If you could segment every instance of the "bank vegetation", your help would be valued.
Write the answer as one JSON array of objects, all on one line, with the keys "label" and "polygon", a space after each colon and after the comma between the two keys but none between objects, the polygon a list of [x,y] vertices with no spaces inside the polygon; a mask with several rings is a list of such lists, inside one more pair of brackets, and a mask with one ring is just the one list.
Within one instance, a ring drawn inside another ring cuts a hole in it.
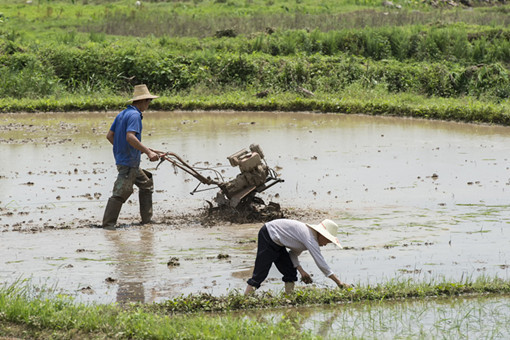
[{"label": "bank vegetation", "polygon": [[[304,330],[298,319],[285,318],[272,322],[267,322],[245,317],[237,317],[229,312],[239,310],[246,311],[252,309],[285,308],[301,306],[341,305],[374,301],[382,303],[386,301],[400,301],[446,297],[476,296],[481,297],[508,297],[510,290],[510,281],[483,277],[478,279],[455,282],[443,280],[432,280],[428,282],[416,283],[411,280],[394,280],[383,284],[363,286],[347,289],[299,289],[289,295],[282,292],[262,292],[246,298],[241,292],[235,291],[223,296],[214,296],[207,294],[197,294],[179,297],[159,303],[145,304],[135,303],[123,305],[103,305],[77,303],[70,297],[56,294],[52,291],[34,287],[22,282],[0,288],[0,335],[35,339],[64,338],[111,339],[232,339],[247,338],[251,339],[276,338],[309,339],[321,337],[308,330]],[[367,336],[377,339],[378,333],[374,329],[375,333]],[[484,311],[469,311],[483,315]]]},{"label": "bank vegetation", "polygon": [[127,1],[98,2],[44,1],[29,3],[8,0],[0,16],[0,112],[119,110],[124,106],[134,84],[145,83],[161,97],[150,107],[159,110],[256,110],[301,111],[375,114],[502,124],[509,125],[510,53],[509,6],[498,2],[455,2],[373,1],[323,1],[319,3],[309,0],[280,1],[234,0],[162,2],[142,2],[139,6]]}]

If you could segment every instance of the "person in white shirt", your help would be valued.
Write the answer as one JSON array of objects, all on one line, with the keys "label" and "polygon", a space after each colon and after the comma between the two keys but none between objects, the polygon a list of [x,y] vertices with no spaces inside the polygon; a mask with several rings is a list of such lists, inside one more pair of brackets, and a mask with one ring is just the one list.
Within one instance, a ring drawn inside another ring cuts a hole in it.
[{"label": "person in white shirt", "polygon": [[297,272],[299,271],[302,281],[308,284],[313,282],[312,278],[301,266],[298,257],[303,251],[309,251],[319,269],[339,287],[348,289],[350,285],[340,281],[328,265],[321,253],[320,247],[332,243],[342,248],[337,236],[338,226],[333,220],[326,219],[317,225],[313,225],[290,219],[277,219],[272,221],[265,223],[258,233],[258,247],[254,270],[246,288],[245,295],[251,294],[258,288],[266,278],[273,263],[283,275],[282,279],[285,283],[285,291],[288,295],[293,291],[295,281],[297,281]]}]

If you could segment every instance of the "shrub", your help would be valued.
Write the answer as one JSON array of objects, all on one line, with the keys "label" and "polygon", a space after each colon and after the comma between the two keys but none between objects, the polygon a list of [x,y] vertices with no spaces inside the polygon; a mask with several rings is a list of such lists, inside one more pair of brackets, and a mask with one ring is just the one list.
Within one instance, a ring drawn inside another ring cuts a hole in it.
[{"label": "shrub", "polygon": [[45,67],[37,60],[28,56],[22,56],[28,58],[13,58],[13,63],[8,66],[0,66],[0,93],[0,97],[25,98],[36,98],[42,96],[48,96],[57,93],[61,88],[58,78],[53,74],[52,70]]}]

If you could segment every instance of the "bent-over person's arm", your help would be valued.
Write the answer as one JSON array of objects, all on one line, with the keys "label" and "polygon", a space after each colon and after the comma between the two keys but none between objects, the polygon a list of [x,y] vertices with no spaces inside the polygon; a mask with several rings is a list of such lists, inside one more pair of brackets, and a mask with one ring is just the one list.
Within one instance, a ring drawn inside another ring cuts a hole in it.
[{"label": "bent-over person's arm", "polygon": [[313,282],[313,281],[310,275],[300,266],[296,267],[301,276],[302,281],[307,284],[309,284]]},{"label": "bent-over person's arm", "polygon": [[348,284],[344,283],[339,280],[335,274],[331,274],[331,275],[327,277],[334,281],[337,285],[338,287],[343,288],[348,288],[352,287]]}]

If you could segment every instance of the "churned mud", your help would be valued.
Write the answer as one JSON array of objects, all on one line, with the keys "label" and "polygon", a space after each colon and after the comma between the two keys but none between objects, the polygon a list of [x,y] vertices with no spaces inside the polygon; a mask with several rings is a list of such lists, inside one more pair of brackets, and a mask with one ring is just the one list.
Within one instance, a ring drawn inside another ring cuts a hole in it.
[{"label": "churned mud", "polygon": [[[0,279],[7,283],[25,279],[88,302],[159,301],[183,294],[202,292],[224,294],[231,290],[243,290],[255,258],[257,233],[264,221],[280,217],[295,218],[312,224],[329,217],[341,225],[339,238],[345,248],[341,250],[328,246],[323,248],[324,257],[342,280],[358,284],[375,283],[398,277],[416,280],[439,277],[457,280],[485,275],[507,278],[510,262],[508,251],[510,214],[509,177],[510,132],[509,128],[392,118],[301,113],[219,112],[148,112],[144,115],[143,142],[154,149],[176,152],[194,166],[215,168],[226,179],[236,177],[238,169],[230,166],[227,156],[256,142],[263,149],[267,163],[284,181],[258,195],[269,208],[241,214],[235,211],[210,209],[209,203],[219,188],[200,186],[202,190],[189,195],[199,184],[195,178],[164,163],[158,167],[144,158],[141,165],[154,173],[154,224],[139,225],[137,190],[123,207],[117,230],[109,231],[98,228],[116,176],[111,147],[104,137],[116,113],[91,113],[0,115]],[[317,287],[333,287],[332,283],[321,274],[308,254],[302,254],[302,265],[312,274]],[[281,276],[274,268],[261,289],[282,290]]]}]

